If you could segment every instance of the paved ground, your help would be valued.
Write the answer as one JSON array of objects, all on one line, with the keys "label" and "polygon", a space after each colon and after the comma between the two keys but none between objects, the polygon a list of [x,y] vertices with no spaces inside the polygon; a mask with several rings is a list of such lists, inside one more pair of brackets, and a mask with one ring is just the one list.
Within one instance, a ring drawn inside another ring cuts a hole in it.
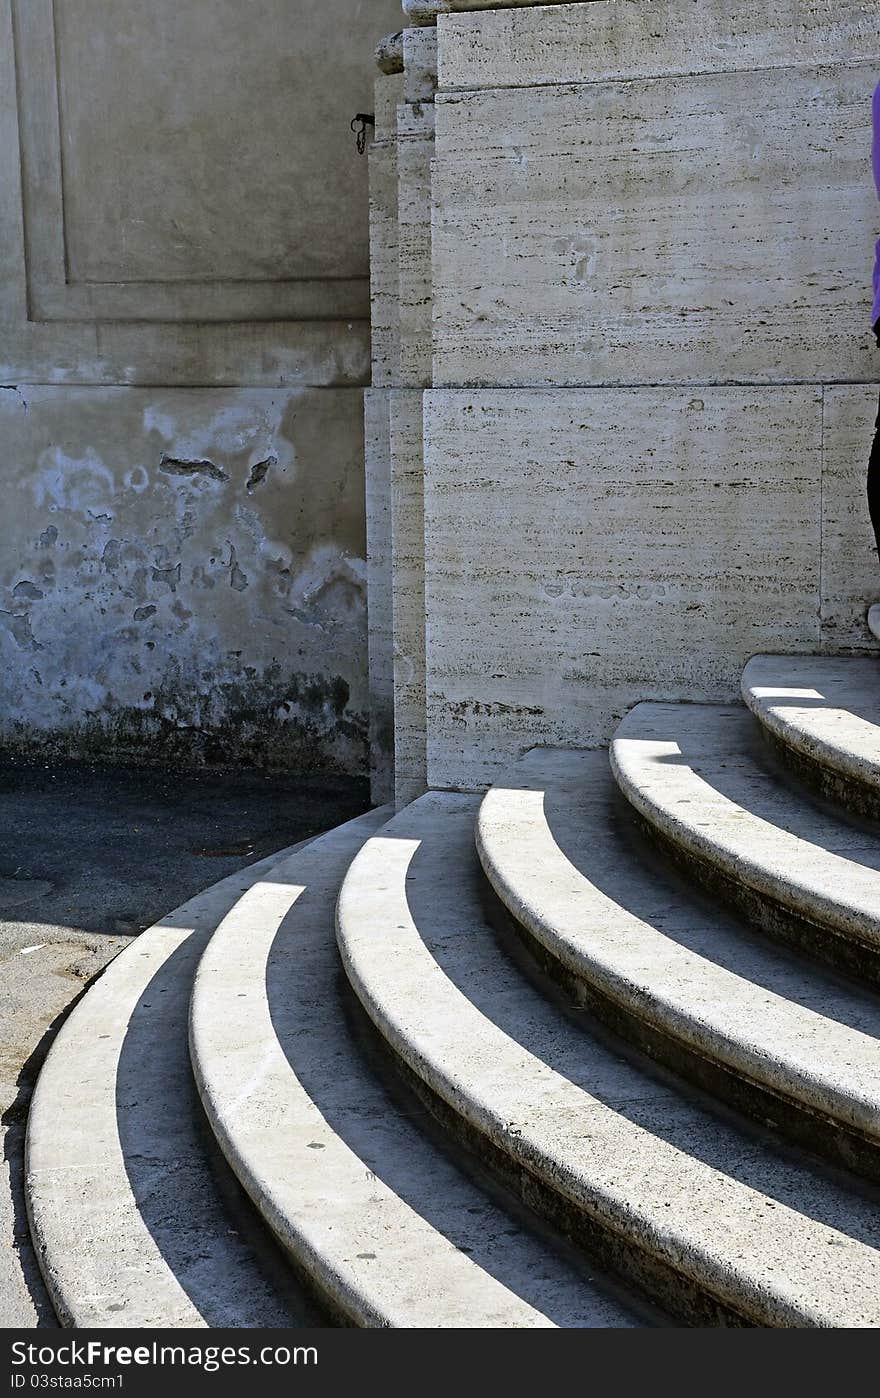
[{"label": "paved ground", "polygon": [[361,813],[369,804],[366,782],[341,778],[287,779],[257,775],[200,775],[42,765],[0,769],[0,1106],[4,1160],[0,1172],[0,1327],[56,1325],[29,1242],[22,1189],[24,1131],[28,1104],[39,1067],[61,1020],[88,983],[134,936],[196,892],[246,864]]}]

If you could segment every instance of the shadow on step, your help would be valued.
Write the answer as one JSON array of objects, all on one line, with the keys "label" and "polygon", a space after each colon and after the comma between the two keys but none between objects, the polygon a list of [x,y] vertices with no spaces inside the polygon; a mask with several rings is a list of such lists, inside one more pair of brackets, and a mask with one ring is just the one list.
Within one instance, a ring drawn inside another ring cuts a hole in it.
[{"label": "shadow on step", "polygon": [[820,856],[833,854],[864,870],[880,873],[880,844],[877,823],[864,824],[844,810],[834,809],[804,785],[781,776],[779,765],[771,760],[768,748],[758,740],[751,714],[744,710],[713,709],[717,714],[714,742],[708,745],[701,733],[694,742],[683,735],[674,720],[666,733],[660,720],[654,720],[650,741],[668,744],[676,750],[650,754],[650,767],[672,766],[690,770],[699,784],[690,794],[689,806],[694,806],[694,794],[702,789],[708,807],[718,796],[732,804],[731,817],[743,812],[766,823],[768,845],[778,831],[814,846]]},{"label": "shadow on step", "polygon": [[[324,1325],[299,1289],[291,1271],[276,1252],[227,1167],[214,1154],[191,1071],[187,1043],[188,999],[197,963],[222,912],[212,918],[209,926],[190,933],[147,985],[130,1020],[119,1059],[116,1088],[118,1131],[128,1179],[142,1220],[174,1276],[209,1328]],[[237,895],[237,889],[229,894],[230,907]]]},{"label": "shadow on step", "polygon": [[[295,1076],[326,1123],[371,1173],[444,1237],[510,1291],[559,1326],[623,1324],[614,1285],[591,1275],[591,1288],[584,1289],[580,1269],[553,1255],[522,1222],[473,1185],[447,1155],[431,1144],[385,1088],[365,1058],[352,1030],[330,910],[321,905],[321,891],[305,888],[279,929],[267,960],[265,985],[274,1032]],[[297,929],[322,921],[327,925],[324,938],[297,936]],[[431,1284],[429,1267],[424,1282]]]},{"label": "shadow on step", "polygon": [[[605,754],[596,753],[585,772],[587,778],[580,786],[562,789],[520,788],[539,792],[543,797],[543,813],[555,845],[578,874],[614,906],[671,941],[760,989],[771,992],[842,1025],[877,1038],[880,1053],[880,998],[823,968],[802,959],[714,903],[658,853],[655,846],[640,836],[630,807],[620,795],[610,775]],[[592,897],[589,905],[594,916],[602,914]]]},{"label": "shadow on step", "polygon": [[6,1166],[13,1230],[13,1252],[22,1283],[33,1306],[37,1328],[58,1328],[59,1324],[38,1265],[29,1226],[25,1190],[25,1140],[28,1111],[40,1069],[60,1027],[89,989],[84,985],[81,990],[45,1030],[38,1044],[22,1065],[16,1079],[17,1094],[0,1119],[0,1123],[5,1129],[3,1155]]},{"label": "shadow on step", "polygon": [[768,1209],[776,1201],[867,1245],[880,1246],[880,1212],[869,1188],[863,1197],[848,1190],[841,1180],[773,1142],[761,1129],[738,1128],[698,1103],[694,1094],[671,1089],[656,1066],[623,1048],[607,1048],[607,1031],[595,1028],[583,1013],[573,1012],[577,1026],[525,979],[501,948],[478,910],[481,890],[479,868],[472,852],[469,830],[453,829],[451,821],[443,841],[419,845],[410,862],[406,888],[410,913],[435,961],[453,984],[483,1015],[526,1051],[600,1103],[656,1137],[766,1196]]}]

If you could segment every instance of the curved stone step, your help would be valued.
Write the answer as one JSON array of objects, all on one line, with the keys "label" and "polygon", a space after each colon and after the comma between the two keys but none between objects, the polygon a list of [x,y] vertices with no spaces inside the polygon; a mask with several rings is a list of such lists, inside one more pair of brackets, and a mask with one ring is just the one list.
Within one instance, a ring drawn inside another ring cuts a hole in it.
[{"label": "curved stone step", "polygon": [[289,1327],[311,1323],[312,1312],[288,1271],[270,1251],[257,1218],[245,1219],[220,1196],[216,1166],[205,1148],[205,1132],[187,1053],[187,1015],[192,978],[207,938],[251,882],[266,875],[280,855],[275,855],[230,876],[181,906],[130,944],[89,989],[63,1025],[41,1071],[29,1113],[26,1155],[26,1189],[32,1235],[46,1282],[61,1324],[83,1328]]},{"label": "curved stone step", "polygon": [[617,1327],[638,1324],[633,1311],[589,1282],[518,1225],[425,1139],[389,1098],[354,1046],[339,993],[340,969],[334,934],[335,899],[347,865],[380,821],[373,815],[337,830],[271,871],[271,879],[254,886],[218,928],[201,961],[194,988],[191,1012],[191,1053],[203,1103],[224,1153],[262,1215],[314,1288],[348,1321],[367,1327]]},{"label": "curved stone step", "polygon": [[606,753],[537,749],[526,756],[481,802],[477,827],[477,850],[489,881],[540,962],[574,996],[638,1046],[751,1115],[842,1164],[880,1178],[880,1001],[845,984],[813,963],[800,960],[674,887],[644,863],[618,810]]},{"label": "curved stone step", "polygon": [[880,846],[875,833],[840,819],[779,782],[761,763],[748,710],[737,706],[640,704],[621,723],[611,744],[612,766],[620,789],[666,853],[708,890],[727,899],[759,927],[876,986],[880,984]]},{"label": "curved stone step", "polygon": [[365,845],[346,875],[337,911],[338,937],[348,977],[379,1033],[438,1114],[524,1195],[594,1251],[638,1279],[690,1321],[775,1326],[880,1326],[880,1224],[875,1207],[803,1163],[777,1154],[752,1134],[742,1134],[598,1044],[525,982],[499,948],[479,911],[479,874],[471,843],[478,798],[436,792],[418,800]]},{"label": "curved stone step", "polygon": [[880,603],[875,603],[869,609],[867,615],[867,624],[870,631],[875,638],[880,641]]},{"label": "curved stone step", "polygon": [[781,756],[796,773],[818,789],[822,795],[872,819],[880,819],[880,662],[873,657],[759,656],[752,659],[743,672],[742,689],[744,700]]}]

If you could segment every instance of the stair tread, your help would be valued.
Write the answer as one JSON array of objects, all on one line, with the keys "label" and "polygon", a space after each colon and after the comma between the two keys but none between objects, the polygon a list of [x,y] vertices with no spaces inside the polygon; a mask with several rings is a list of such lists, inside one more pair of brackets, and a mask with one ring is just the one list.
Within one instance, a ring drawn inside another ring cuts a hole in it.
[{"label": "stair tread", "polygon": [[875,657],[757,656],[750,661],[743,674],[742,689],[746,704],[767,729],[787,745],[839,772],[880,788],[880,664]]},{"label": "stair tread", "polygon": [[875,1207],[814,1168],[733,1127],[595,1042],[527,983],[499,948],[479,911],[479,869],[471,843],[480,798],[434,792],[414,803],[365,845],[348,872],[339,899],[337,935],[349,979],[374,1022],[406,1066],[495,1147],[616,1234],[638,1239],[649,1251],[758,1324],[873,1326],[880,1324],[880,1224]]},{"label": "stair tread", "polygon": [[290,1327],[308,1323],[309,1308],[278,1288],[237,1228],[237,1216],[225,1208],[199,1133],[199,1110],[187,1052],[187,1014],[192,977],[206,939],[249,884],[270,870],[278,854],[233,874],[182,905],[126,948],[87,992],[61,1028],[39,1075],[28,1119],[26,1177],[29,1215],[40,1261],[59,1319],[78,1328]]},{"label": "stair tread", "polygon": [[880,1139],[880,1000],[795,957],[662,880],[638,858],[617,826],[614,785],[605,752],[536,749],[482,800],[476,838],[483,868],[498,895],[516,919],[568,969],[652,1025],[771,1089]]},{"label": "stair tread", "polygon": [[641,1323],[625,1305],[587,1280],[493,1202],[434,1147],[392,1102],[355,1047],[339,995],[340,968],[334,933],[335,899],[347,866],[378,823],[375,816],[337,830],[271,871],[271,880],[254,886],[221,924],[204,953],[195,982],[191,1014],[191,1052],[203,1103],[227,1159],[277,1237],[345,1316],[359,1325],[405,1327],[622,1327]]},{"label": "stair tread", "polygon": [[842,820],[776,780],[752,755],[751,717],[745,708],[709,705],[671,705],[639,704],[620,725],[611,744],[612,765],[619,785],[632,806],[673,841],[748,886],[812,920],[874,948],[880,945],[880,842],[873,831]]}]

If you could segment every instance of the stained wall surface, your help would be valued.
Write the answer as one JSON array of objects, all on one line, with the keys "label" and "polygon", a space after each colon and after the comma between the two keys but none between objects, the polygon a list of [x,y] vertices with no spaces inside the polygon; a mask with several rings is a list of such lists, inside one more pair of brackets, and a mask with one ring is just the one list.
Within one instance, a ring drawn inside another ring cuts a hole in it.
[{"label": "stained wall surface", "polygon": [[363,396],[370,375],[367,162],[356,155],[349,122],[356,111],[372,111],[371,53],[380,35],[399,24],[398,0],[256,0],[244,7],[227,0],[114,4],[112,25],[98,0],[13,0],[0,11],[0,379],[0,466],[8,510],[0,544],[0,752],[60,751],[134,760],[210,761],[358,772],[366,770],[368,725]]}]

